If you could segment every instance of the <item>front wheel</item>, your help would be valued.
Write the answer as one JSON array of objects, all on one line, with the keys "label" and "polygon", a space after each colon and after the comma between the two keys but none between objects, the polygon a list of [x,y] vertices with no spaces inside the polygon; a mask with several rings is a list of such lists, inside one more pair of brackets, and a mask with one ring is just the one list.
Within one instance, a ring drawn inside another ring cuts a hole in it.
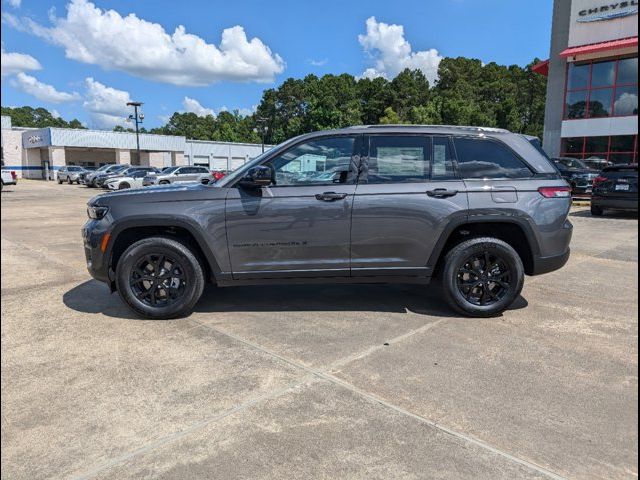
[{"label": "front wheel", "polygon": [[514,302],[521,292],[524,282],[524,267],[518,254],[508,243],[494,238],[487,237],[471,239],[461,243],[448,252],[445,258],[442,280],[445,299],[457,311],[465,315],[475,317],[490,317],[500,314]]},{"label": "front wheel", "polygon": [[130,183],[125,182],[121,182],[118,187],[118,189],[126,189],[131,188],[129,184]]},{"label": "front wheel", "polygon": [[201,296],[204,288],[204,275],[202,267],[194,253],[185,245],[175,240],[164,237],[151,237],[139,241],[130,246],[119,259],[116,269],[116,287],[123,301],[138,315],[153,319],[165,319],[181,317],[189,314]]}]

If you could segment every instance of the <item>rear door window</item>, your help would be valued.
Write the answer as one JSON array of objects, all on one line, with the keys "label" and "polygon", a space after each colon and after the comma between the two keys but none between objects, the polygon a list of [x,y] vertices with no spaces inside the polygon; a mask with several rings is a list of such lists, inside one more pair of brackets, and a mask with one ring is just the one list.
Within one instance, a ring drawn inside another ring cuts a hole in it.
[{"label": "rear door window", "polygon": [[404,136],[398,135],[369,136],[369,153],[365,178],[360,180],[369,184],[390,183],[419,183],[428,181],[430,170],[431,146],[430,138],[426,136],[408,135]]},{"label": "rear door window", "polygon": [[460,175],[464,179],[493,179],[516,178],[527,178],[532,176],[532,172],[509,147],[497,141],[484,138],[462,137],[456,137],[454,141]]}]

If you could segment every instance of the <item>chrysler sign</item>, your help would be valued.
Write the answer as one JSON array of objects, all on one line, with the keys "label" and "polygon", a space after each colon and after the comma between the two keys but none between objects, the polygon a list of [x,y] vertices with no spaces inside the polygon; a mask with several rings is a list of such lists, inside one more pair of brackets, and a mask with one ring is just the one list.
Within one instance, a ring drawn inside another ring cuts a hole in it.
[{"label": "chrysler sign", "polygon": [[638,13],[638,0],[630,0],[626,1],[612,2],[609,3],[585,9],[579,11],[577,21],[583,23],[603,21],[615,19],[633,15]]}]

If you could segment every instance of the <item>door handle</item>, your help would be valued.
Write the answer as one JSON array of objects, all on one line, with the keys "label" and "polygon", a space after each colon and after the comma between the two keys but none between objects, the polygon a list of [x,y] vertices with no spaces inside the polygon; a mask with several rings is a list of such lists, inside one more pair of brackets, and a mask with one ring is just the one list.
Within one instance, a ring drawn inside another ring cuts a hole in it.
[{"label": "door handle", "polygon": [[439,198],[443,198],[455,196],[458,192],[458,190],[450,190],[443,188],[437,188],[435,189],[426,191],[427,195],[431,197]]},{"label": "door handle", "polygon": [[329,201],[327,202],[334,201],[343,199],[348,195],[345,193],[325,192],[321,194],[316,194],[315,197],[317,200],[324,201]]}]

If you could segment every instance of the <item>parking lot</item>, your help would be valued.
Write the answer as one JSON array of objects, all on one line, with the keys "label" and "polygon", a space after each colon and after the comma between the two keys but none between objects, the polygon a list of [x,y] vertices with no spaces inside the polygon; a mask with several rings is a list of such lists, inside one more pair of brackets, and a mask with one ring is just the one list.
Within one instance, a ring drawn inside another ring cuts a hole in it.
[{"label": "parking lot", "polygon": [[614,215],[593,219],[585,207],[576,207],[570,215],[575,227],[572,258],[563,270],[527,280],[520,300],[499,319],[460,319],[447,308],[435,287],[367,285],[208,288],[192,317],[167,322],[136,319],[107,287],[91,279],[86,270],[80,234],[88,198],[99,192],[83,187],[24,180],[2,192],[2,479],[70,478],[386,478],[539,478],[637,478],[638,216]]}]

